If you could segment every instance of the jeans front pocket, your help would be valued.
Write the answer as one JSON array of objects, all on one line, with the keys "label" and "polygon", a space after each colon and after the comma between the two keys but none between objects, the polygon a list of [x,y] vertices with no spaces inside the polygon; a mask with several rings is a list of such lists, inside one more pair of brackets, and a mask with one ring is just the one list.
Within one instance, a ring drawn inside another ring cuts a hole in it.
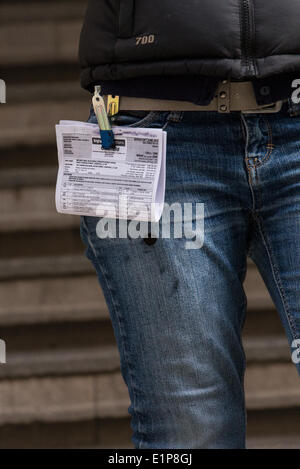
[{"label": "jeans front pocket", "polygon": [[147,111],[143,112],[143,117],[136,117],[132,116],[130,112],[126,113],[126,112],[116,116],[113,121],[113,125],[120,126],[124,126],[144,128],[148,127],[165,129],[168,122],[168,117],[171,113],[168,111]]},{"label": "jeans front pocket", "polygon": [[119,0],[120,3],[119,8],[119,22],[118,27],[119,25],[118,38],[128,38],[132,37],[134,28],[134,20],[135,4],[135,0]]},{"label": "jeans front pocket", "polygon": [[[181,122],[184,114],[184,112],[156,111],[121,111],[120,113],[112,117],[111,120],[112,127],[117,126],[137,127],[146,128],[148,127],[161,129],[166,130],[170,122],[176,123]],[[97,124],[97,119],[94,112],[93,108],[91,108],[89,117],[88,122],[90,123]]]}]

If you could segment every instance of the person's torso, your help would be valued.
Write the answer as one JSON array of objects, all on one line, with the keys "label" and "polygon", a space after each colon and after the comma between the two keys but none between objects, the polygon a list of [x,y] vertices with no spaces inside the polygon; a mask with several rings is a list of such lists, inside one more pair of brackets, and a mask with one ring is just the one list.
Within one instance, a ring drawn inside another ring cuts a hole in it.
[{"label": "person's torso", "polygon": [[300,30],[299,26],[300,0],[182,0],[89,0],[88,7],[80,41],[80,61],[82,69],[82,84],[86,89],[96,80],[114,80],[145,76],[174,75],[225,76],[237,79],[261,78],[280,73],[288,73],[300,71]]}]

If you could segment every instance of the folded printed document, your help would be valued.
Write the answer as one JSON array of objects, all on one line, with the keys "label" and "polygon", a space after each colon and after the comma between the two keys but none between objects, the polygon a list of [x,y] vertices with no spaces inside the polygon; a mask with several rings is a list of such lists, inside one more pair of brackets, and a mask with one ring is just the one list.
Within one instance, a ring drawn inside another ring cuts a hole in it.
[{"label": "folded printed document", "polygon": [[113,127],[116,146],[113,150],[106,150],[102,148],[98,125],[87,123],[71,121],[61,121],[56,127],[59,166],[56,189],[56,207],[58,212],[68,214],[157,222],[161,217],[164,205],[166,168],[166,145],[167,135],[165,131],[159,129],[124,127]]}]

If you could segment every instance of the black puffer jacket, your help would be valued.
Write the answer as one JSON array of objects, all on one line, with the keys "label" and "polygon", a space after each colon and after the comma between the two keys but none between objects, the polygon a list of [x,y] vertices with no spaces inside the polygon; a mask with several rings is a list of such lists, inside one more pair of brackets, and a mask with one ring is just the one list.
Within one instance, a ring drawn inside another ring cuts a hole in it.
[{"label": "black puffer jacket", "polygon": [[82,70],[82,85],[86,88],[99,80],[112,80],[149,75],[186,75],[227,76],[236,79],[250,79],[256,77],[266,77],[274,74],[300,71],[300,0],[89,0],[88,6],[80,41],[80,62]]}]

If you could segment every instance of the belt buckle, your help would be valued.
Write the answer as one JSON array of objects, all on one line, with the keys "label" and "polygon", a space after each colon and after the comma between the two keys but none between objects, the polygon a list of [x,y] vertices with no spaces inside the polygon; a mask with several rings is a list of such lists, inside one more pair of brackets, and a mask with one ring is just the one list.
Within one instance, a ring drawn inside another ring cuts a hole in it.
[{"label": "belt buckle", "polygon": [[245,111],[241,111],[245,114],[265,113],[276,113],[280,111],[282,109],[283,101],[281,100],[282,101],[278,101],[270,105],[262,106],[261,106],[256,109],[250,109]]}]

